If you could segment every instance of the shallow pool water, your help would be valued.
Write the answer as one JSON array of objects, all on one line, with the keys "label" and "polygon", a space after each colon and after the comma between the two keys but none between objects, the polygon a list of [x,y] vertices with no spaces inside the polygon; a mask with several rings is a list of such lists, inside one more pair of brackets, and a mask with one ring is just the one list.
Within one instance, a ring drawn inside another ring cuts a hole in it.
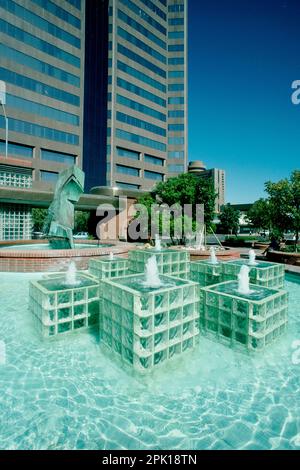
[{"label": "shallow pool water", "polygon": [[300,449],[300,284],[296,282],[296,277],[288,279],[287,286],[290,296],[290,321],[288,334],[261,356],[248,356],[202,338],[197,350],[168,365],[147,379],[135,379],[123,371],[99,351],[97,332],[77,334],[49,342],[40,340],[35,331],[28,307],[28,284],[30,279],[39,279],[42,275],[0,273],[0,449],[231,449]]}]

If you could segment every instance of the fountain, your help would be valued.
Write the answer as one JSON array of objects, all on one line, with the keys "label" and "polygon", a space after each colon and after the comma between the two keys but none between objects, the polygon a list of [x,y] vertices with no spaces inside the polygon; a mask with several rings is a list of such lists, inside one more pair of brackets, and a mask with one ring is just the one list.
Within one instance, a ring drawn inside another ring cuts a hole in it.
[{"label": "fountain", "polygon": [[161,251],[162,249],[161,245],[161,241],[158,234],[155,234],[155,250],[157,251]]},{"label": "fountain", "polygon": [[240,270],[240,272],[238,275],[238,293],[241,294],[246,295],[250,295],[253,291],[250,290],[250,282],[249,273],[250,269],[247,265],[243,265]]},{"label": "fountain", "polygon": [[109,260],[112,261],[114,260],[114,253],[112,252],[110,252],[109,256]]},{"label": "fountain", "polygon": [[185,279],[187,279],[189,275],[189,269],[190,255],[187,250],[167,249],[158,250],[154,249],[136,249],[128,251],[128,263],[129,273],[133,274],[144,273],[148,260],[153,256],[155,256],[157,263],[159,273],[179,277]]},{"label": "fountain", "polygon": [[247,266],[252,268],[249,273],[251,283],[259,286],[280,289],[284,287],[285,267],[283,264],[279,264],[262,261],[256,262],[255,259],[255,254],[254,250],[250,250],[249,255],[249,260],[248,262],[242,259],[239,259],[227,262],[223,264],[223,269],[222,276],[224,281],[237,280],[241,267],[247,263]]},{"label": "fountain", "polygon": [[70,264],[68,269],[66,273],[65,280],[65,285],[68,286],[75,286],[80,284],[80,280],[77,279],[77,271],[75,263],[72,261]]},{"label": "fountain", "polygon": [[255,266],[259,263],[256,262],[256,254],[254,250],[252,249],[250,249],[249,252],[249,258],[248,265],[251,266]]},{"label": "fountain", "polygon": [[210,247],[210,258],[209,260],[210,264],[216,265],[220,263],[218,261],[217,259],[216,252],[214,247]]},{"label": "fountain", "polygon": [[161,286],[162,284],[161,280],[160,280],[158,268],[157,261],[155,256],[151,256],[153,257],[149,258],[146,264],[145,271],[146,279],[144,283],[145,288],[146,287],[153,288],[157,288]]}]

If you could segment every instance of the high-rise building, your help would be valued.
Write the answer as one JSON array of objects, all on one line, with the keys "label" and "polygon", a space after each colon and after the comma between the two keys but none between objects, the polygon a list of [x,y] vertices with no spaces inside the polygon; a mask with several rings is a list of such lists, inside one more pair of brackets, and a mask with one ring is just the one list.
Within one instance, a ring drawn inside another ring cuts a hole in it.
[{"label": "high-rise building", "polygon": [[5,120],[0,102],[0,186],[24,189],[52,190],[59,172],[67,165],[78,164],[86,173],[86,193],[94,186],[108,186],[126,189],[148,190],[156,183],[186,170],[187,162],[187,0],[0,0],[0,80],[6,83],[6,112],[8,119],[8,154],[6,158],[5,131]]},{"label": "high-rise building", "polygon": [[198,177],[208,179],[212,182],[215,191],[217,195],[215,202],[215,209],[216,213],[219,213],[222,207],[225,203],[225,171],[220,169],[213,168],[208,170],[205,165],[202,161],[191,161],[188,166],[188,172]]},{"label": "high-rise building", "polygon": [[108,86],[107,164],[106,185],[124,188],[149,190],[156,182],[164,180],[168,175],[181,173],[186,169],[187,148],[187,0],[109,0]]},{"label": "high-rise building", "polygon": [[83,3],[79,0],[0,0],[0,79],[6,83],[6,110],[9,134],[8,158],[5,158],[5,122],[0,108],[0,185],[28,188],[34,183],[36,187],[46,188],[54,183],[58,173],[67,163],[82,165],[83,123],[84,49],[84,36],[85,24]]}]

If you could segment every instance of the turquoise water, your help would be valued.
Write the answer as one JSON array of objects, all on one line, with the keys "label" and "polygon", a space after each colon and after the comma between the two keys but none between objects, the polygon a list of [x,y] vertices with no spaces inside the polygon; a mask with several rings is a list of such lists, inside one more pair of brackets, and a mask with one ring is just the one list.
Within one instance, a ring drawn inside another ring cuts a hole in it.
[{"label": "turquoise water", "polygon": [[[43,343],[35,333],[28,308],[28,283],[30,279],[39,279],[41,275],[0,273],[0,325],[0,350],[2,354],[0,358],[0,449],[7,449],[237,449],[300,449],[300,342],[300,315],[300,286],[290,278],[287,285],[290,296],[290,321],[288,334],[262,356],[249,357],[202,338],[198,349],[158,371],[151,378],[138,380],[129,376],[100,352],[96,334],[83,333]],[[3,341],[6,346],[6,363],[3,356]]]},{"label": "turquoise water", "polygon": [[[0,248],[0,249],[7,250],[16,250],[25,251],[40,250],[44,251],[45,250],[50,250],[54,249],[50,246],[51,245],[47,243],[45,244],[36,244],[20,245],[4,246]],[[110,247],[114,245],[106,244],[97,244],[75,243],[75,249],[86,249],[103,248]]]},{"label": "turquoise water", "polygon": [[277,290],[261,287],[256,285],[250,284],[250,294],[242,294],[238,292],[238,282],[233,281],[227,283],[216,286],[210,287],[210,290],[220,293],[228,294],[237,297],[248,300],[259,301],[271,296],[277,293]]}]

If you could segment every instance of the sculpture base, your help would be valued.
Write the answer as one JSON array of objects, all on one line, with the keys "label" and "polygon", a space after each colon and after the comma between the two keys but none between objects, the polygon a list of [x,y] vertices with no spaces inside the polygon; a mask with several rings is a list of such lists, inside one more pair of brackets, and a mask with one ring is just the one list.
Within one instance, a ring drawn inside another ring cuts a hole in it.
[{"label": "sculpture base", "polygon": [[52,249],[58,250],[59,249],[72,249],[74,248],[74,244],[68,239],[66,238],[62,238],[59,237],[55,238],[49,238],[49,243]]}]

